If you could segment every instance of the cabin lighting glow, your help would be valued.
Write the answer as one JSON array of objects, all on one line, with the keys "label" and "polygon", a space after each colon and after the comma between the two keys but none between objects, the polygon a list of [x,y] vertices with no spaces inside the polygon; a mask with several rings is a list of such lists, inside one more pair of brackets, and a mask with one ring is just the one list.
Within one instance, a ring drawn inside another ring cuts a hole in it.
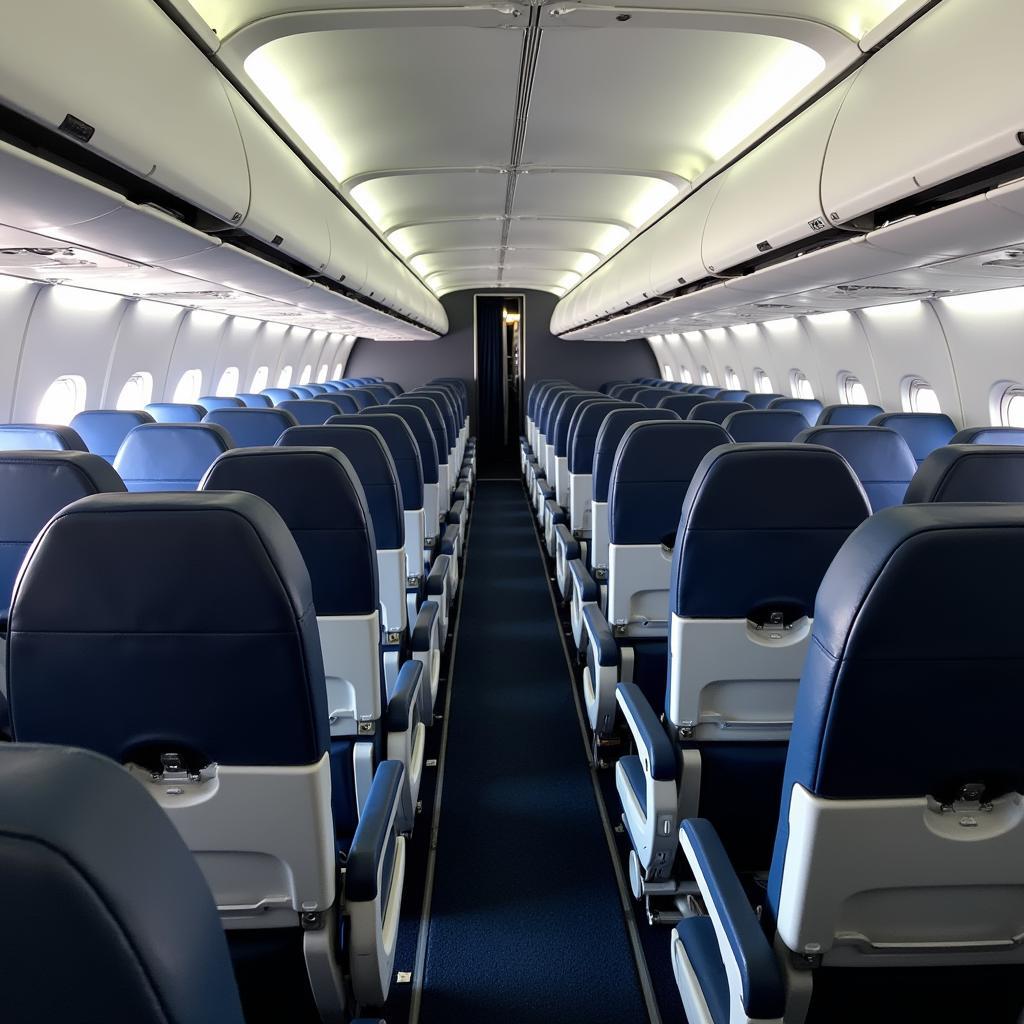
[{"label": "cabin lighting glow", "polygon": [[507,325],[516,325],[520,323],[521,316],[519,312],[503,309],[502,314],[503,322]]},{"label": "cabin lighting glow", "polygon": [[919,300],[864,308],[862,312],[872,319],[890,319],[901,318],[914,315],[921,309],[923,303]]},{"label": "cabin lighting glow", "polygon": [[638,194],[625,214],[623,219],[637,227],[639,227],[676,197],[679,191],[674,185],[662,180],[655,180],[648,183]]},{"label": "cabin lighting glow", "polygon": [[985,314],[997,314],[1024,310],[1024,288],[1020,287],[945,297],[939,300],[954,312]]},{"label": "cabin lighting glow", "polygon": [[81,312],[97,312],[112,309],[122,301],[122,296],[114,294],[55,284],[52,288],[52,297],[54,302],[66,309]]}]

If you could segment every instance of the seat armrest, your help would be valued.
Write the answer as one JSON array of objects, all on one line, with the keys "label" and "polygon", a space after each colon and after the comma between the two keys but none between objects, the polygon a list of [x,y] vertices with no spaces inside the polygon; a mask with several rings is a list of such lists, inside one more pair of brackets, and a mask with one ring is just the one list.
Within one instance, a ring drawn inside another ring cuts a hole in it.
[{"label": "seat armrest", "polygon": [[404,767],[399,761],[382,761],[376,769],[367,799],[357,826],[346,861],[345,882],[345,902],[358,902],[371,900],[380,895],[382,861],[390,838],[403,781]]},{"label": "seat armrest", "polygon": [[465,511],[465,501],[461,498],[455,501],[447,515],[447,523],[450,525],[458,525],[461,521]]},{"label": "seat armrest", "polygon": [[431,647],[431,637],[434,625],[440,612],[438,601],[428,600],[421,605],[414,623],[411,636],[411,648],[414,653],[424,653],[429,651]]},{"label": "seat armrest", "polygon": [[567,521],[567,515],[564,509],[552,497],[545,502],[545,508],[553,525],[565,524]]},{"label": "seat armrest", "polygon": [[697,881],[716,932],[720,951],[729,981],[730,1001],[735,1005],[738,1000],[746,1017],[758,1020],[781,1019],[785,1009],[785,986],[775,955],[713,825],[706,819],[692,818],[684,821],[680,827],[680,843]]},{"label": "seat armrest", "polygon": [[542,497],[545,502],[553,498],[555,494],[554,488],[545,482],[538,485]]},{"label": "seat armrest", "polygon": [[410,660],[403,664],[396,679],[394,692],[388,703],[385,719],[386,727],[390,733],[405,732],[414,727],[415,723],[414,712],[420,699],[420,689],[422,682],[423,665],[420,661]]},{"label": "seat armrest", "polygon": [[584,610],[584,621],[597,665],[603,668],[608,667],[619,667],[619,650],[610,626],[604,614],[597,605],[589,605]]},{"label": "seat armrest", "polygon": [[645,772],[657,781],[674,781],[676,777],[676,760],[673,745],[662,724],[639,687],[632,683],[619,683],[617,690],[617,701],[644,762]]},{"label": "seat armrest", "polygon": [[445,555],[452,557],[457,556],[460,531],[457,521],[447,526],[441,539],[441,552]]},{"label": "seat armrest", "polygon": [[581,559],[577,558],[570,561],[568,567],[575,591],[579,593],[582,603],[597,603],[600,599],[600,589]]},{"label": "seat armrest", "polygon": [[564,558],[565,563],[570,563],[581,558],[581,550],[579,542],[573,535],[563,520],[557,523],[555,529],[559,551],[559,558]]},{"label": "seat armrest", "polygon": [[7,638],[9,622],[9,608],[0,609],[0,640],[4,640]]},{"label": "seat armrest", "polygon": [[426,578],[426,592],[429,597],[442,597],[445,592],[445,584],[448,573],[449,557],[446,553],[437,556]]}]

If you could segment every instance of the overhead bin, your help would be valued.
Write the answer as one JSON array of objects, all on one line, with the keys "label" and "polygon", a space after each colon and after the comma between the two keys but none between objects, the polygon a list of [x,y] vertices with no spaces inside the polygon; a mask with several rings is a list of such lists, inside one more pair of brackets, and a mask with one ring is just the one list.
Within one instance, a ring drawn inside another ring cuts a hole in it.
[{"label": "overhead bin", "polygon": [[1024,128],[1020,97],[1020,56],[1024,42],[1024,5],[1018,0],[986,0],[968,3],[945,0],[872,56],[855,80],[842,106],[826,150],[821,187],[822,205],[833,223],[843,223],[1022,152],[1019,134]]}]

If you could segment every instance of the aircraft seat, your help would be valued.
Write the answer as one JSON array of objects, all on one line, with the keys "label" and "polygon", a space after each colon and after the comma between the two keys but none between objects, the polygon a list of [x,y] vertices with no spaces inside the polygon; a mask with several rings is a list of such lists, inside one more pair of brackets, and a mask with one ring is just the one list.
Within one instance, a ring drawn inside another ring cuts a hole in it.
[{"label": "aircraft seat", "polygon": [[298,399],[300,396],[298,392],[289,388],[267,388],[260,392],[264,397],[269,398],[272,404],[276,406],[282,401]]},{"label": "aircraft seat", "polygon": [[833,404],[824,406],[818,418],[816,425],[839,425],[860,426],[869,425],[878,416],[882,415],[884,411],[881,406],[870,404]]},{"label": "aircraft seat", "polygon": [[282,408],[282,403],[274,408],[248,408],[221,409],[212,411],[204,417],[203,422],[217,425],[227,431],[231,438],[235,447],[261,447],[273,445],[284,431],[290,427],[297,425],[297,420],[290,412]]},{"label": "aircraft seat", "polygon": [[1012,427],[992,426],[990,427],[969,427],[957,432],[946,442],[950,445],[973,444],[996,445],[1024,445],[1024,427]]},{"label": "aircraft seat", "polygon": [[904,500],[905,504],[936,502],[1024,502],[1024,451],[1020,447],[1001,445],[959,444],[938,448],[927,457],[918,469],[907,490]]},{"label": "aircraft seat", "polygon": [[45,451],[75,451],[84,452],[88,450],[86,444],[76,430],[69,426],[13,423],[0,425],[0,451]]},{"label": "aircraft seat", "polygon": [[776,399],[784,398],[784,395],[777,393],[760,393],[752,392],[747,394],[746,402],[756,410],[768,410]]},{"label": "aircraft seat", "polygon": [[907,443],[918,465],[935,449],[950,443],[957,429],[950,417],[943,413],[894,412],[881,414],[872,419],[871,424],[886,427],[899,433]]},{"label": "aircraft seat", "polygon": [[277,409],[291,415],[295,421],[295,425],[320,425],[327,422],[331,417],[341,414],[341,410],[336,403],[326,398],[290,400],[278,404]]},{"label": "aircraft seat", "polygon": [[710,401],[705,401],[691,408],[687,416],[688,420],[700,420],[715,423],[721,425],[727,417],[737,412],[748,410],[752,411],[752,407],[745,402],[735,401],[725,401],[717,399]]},{"label": "aircraft seat", "polygon": [[753,409],[748,408],[733,413],[726,417],[722,424],[736,443],[769,443],[792,442],[797,435],[807,428],[806,420],[802,413],[789,410]]},{"label": "aircraft seat", "polygon": [[816,399],[788,398],[784,397],[770,402],[768,408],[795,411],[800,412],[805,418],[809,427],[815,427],[823,408],[822,403]]},{"label": "aircraft seat", "polygon": [[246,406],[245,402],[236,396],[202,396],[196,402],[208,412],[218,409],[233,408],[241,408]]},{"label": "aircraft seat", "polygon": [[89,450],[112,463],[122,442],[130,430],[139,424],[155,422],[151,416],[143,411],[99,409],[80,412],[72,419],[71,426],[79,435]]},{"label": "aircraft seat", "polygon": [[191,403],[165,402],[156,402],[145,405],[145,411],[158,423],[180,424],[201,422],[207,411],[202,405]]},{"label": "aircraft seat", "polygon": [[658,402],[657,408],[673,412],[683,419],[688,419],[691,411],[700,405],[707,404],[709,400],[704,395],[692,393],[684,394],[669,392]]},{"label": "aircraft seat", "polygon": [[270,397],[264,394],[258,393],[251,393],[239,392],[236,397],[242,402],[244,406],[254,408],[263,408],[272,407],[274,404]]},{"label": "aircraft seat", "polygon": [[158,422],[138,425],[128,433],[114,460],[114,468],[120,475],[129,492],[195,491],[206,471],[218,455],[232,447],[232,439],[224,428],[212,423],[171,424]]}]

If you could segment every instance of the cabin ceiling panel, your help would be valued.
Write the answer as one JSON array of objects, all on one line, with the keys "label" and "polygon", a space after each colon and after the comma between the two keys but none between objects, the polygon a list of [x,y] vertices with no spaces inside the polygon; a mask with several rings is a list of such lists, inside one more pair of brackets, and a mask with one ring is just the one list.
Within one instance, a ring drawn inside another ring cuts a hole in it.
[{"label": "cabin ceiling panel", "polygon": [[464,269],[495,268],[499,257],[499,251],[497,247],[483,248],[467,248],[443,250],[421,254],[411,260],[412,265],[421,275],[425,276],[435,273]]},{"label": "cabin ceiling panel", "polygon": [[403,256],[411,260],[420,253],[435,252],[450,249],[481,248],[490,247],[496,249],[500,246],[502,230],[501,219],[497,216],[478,219],[443,221],[430,221],[402,226],[391,230],[388,234],[388,239]]},{"label": "cabin ceiling panel", "polygon": [[543,247],[555,248],[566,247],[581,251],[591,251],[602,256],[619,245],[629,234],[628,228],[612,223],[602,224],[587,220],[575,221],[562,218],[545,219],[524,217],[514,218],[509,222],[508,243],[510,247],[536,248]]}]

